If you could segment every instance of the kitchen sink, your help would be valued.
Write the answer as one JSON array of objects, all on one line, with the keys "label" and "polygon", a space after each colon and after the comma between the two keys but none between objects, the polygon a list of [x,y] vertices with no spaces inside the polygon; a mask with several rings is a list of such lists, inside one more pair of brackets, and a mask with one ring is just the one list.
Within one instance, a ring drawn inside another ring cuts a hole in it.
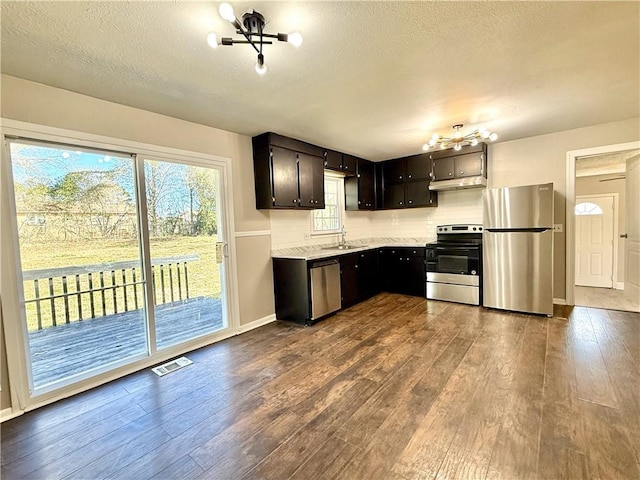
[{"label": "kitchen sink", "polygon": [[359,248],[365,248],[368,246],[366,245],[334,245],[336,246],[322,247],[323,250],[347,250]]}]

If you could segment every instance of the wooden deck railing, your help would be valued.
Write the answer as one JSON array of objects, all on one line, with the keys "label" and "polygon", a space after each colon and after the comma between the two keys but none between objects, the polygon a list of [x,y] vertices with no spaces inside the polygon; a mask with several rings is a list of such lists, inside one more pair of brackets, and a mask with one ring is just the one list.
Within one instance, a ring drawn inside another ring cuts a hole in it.
[{"label": "wooden deck railing", "polygon": [[[73,266],[24,271],[23,278],[25,289],[25,307],[27,311],[27,321],[31,330],[40,330],[47,327],[139,309],[143,302],[144,296],[142,268],[138,260],[80,266]],[[199,255],[186,255],[175,257],[152,259],[152,273],[155,296],[154,301],[156,305],[189,299],[189,287],[188,263],[199,260]]]}]

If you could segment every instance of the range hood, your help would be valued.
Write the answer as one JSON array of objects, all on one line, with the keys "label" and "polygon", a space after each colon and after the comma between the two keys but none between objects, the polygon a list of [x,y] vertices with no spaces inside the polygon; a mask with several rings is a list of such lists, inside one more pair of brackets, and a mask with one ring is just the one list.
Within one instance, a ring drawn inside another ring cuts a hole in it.
[{"label": "range hood", "polygon": [[478,176],[474,176],[451,179],[435,181],[432,181],[429,185],[429,190],[437,191],[461,189],[476,188],[485,188],[487,184],[487,180],[484,176],[480,175]]}]

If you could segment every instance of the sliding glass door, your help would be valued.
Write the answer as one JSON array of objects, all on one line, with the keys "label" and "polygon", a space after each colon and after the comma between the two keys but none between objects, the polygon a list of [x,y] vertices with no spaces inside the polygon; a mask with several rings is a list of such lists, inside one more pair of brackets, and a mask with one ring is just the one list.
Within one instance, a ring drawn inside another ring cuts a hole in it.
[{"label": "sliding glass door", "polygon": [[148,350],[145,293],[134,179],[135,166],[133,157],[120,154],[90,151],[22,141],[12,141],[9,145],[13,173],[16,215],[24,295],[24,317],[31,371],[32,388],[36,390],[77,375],[128,359],[147,355]]},{"label": "sliding glass door", "polygon": [[219,195],[220,189],[220,176],[217,169],[163,161],[144,159],[144,170],[151,264],[153,269],[153,294],[155,305],[155,326],[157,347],[161,349],[225,328],[227,323],[223,292],[223,234]]},{"label": "sliding glass door", "polygon": [[15,219],[21,263],[23,328],[31,394],[54,389],[165,351],[178,351],[181,344],[228,328],[225,288],[224,198],[220,167],[162,159],[27,140],[17,139],[8,142],[15,202]]}]

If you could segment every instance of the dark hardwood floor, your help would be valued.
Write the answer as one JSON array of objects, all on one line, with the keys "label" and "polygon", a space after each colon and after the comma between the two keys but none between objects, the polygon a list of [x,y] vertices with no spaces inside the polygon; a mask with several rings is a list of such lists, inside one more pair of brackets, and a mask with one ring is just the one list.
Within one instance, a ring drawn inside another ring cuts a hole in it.
[{"label": "dark hardwood floor", "polygon": [[392,294],[381,294],[306,329],[278,322],[188,354],[194,364],[161,378],[146,370],[1,424],[2,479],[89,479],[200,478],[223,479],[459,479],[519,479],[640,478],[640,314],[577,307],[564,318],[530,316]]}]

